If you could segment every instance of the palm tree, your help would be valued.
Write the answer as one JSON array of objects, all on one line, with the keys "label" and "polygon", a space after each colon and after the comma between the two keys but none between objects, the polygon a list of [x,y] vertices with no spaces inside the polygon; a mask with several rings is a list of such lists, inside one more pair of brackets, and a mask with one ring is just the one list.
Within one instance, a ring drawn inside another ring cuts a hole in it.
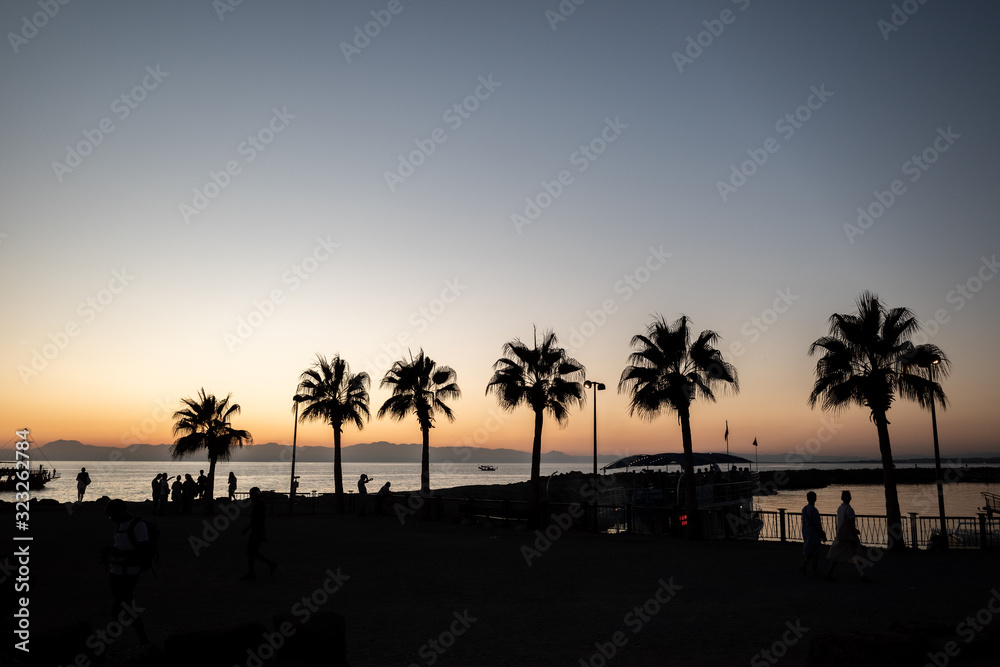
[{"label": "palm tree", "polygon": [[815,383],[809,398],[810,406],[820,402],[822,409],[837,412],[855,404],[870,409],[870,420],[876,425],[882,461],[887,523],[887,539],[890,549],[903,549],[901,518],[889,435],[887,413],[897,393],[928,407],[932,395],[943,404],[946,398],[940,385],[918,372],[912,372],[925,355],[937,355],[946,374],[950,364],[940,349],[932,345],[915,347],[909,338],[920,329],[920,322],[908,308],[887,308],[874,293],[864,291],[857,300],[858,314],[833,314],[830,318],[830,334],[817,340],[809,348],[810,356],[821,349],[824,355],[817,361]]},{"label": "palm tree", "polygon": [[574,403],[582,407],[585,394],[581,383],[585,370],[579,362],[568,356],[563,348],[559,347],[555,334],[550,331],[544,333],[540,346],[536,334],[533,348],[529,348],[517,338],[505,343],[502,349],[503,355],[493,364],[494,373],[486,387],[486,394],[494,393],[501,408],[510,411],[523,404],[528,405],[535,412],[531,467],[531,500],[537,505],[540,499],[540,463],[543,416],[545,412],[555,418],[560,426],[564,426],[568,419],[568,409]]},{"label": "palm tree", "polygon": [[173,416],[174,420],[173,435],[178,436],[170,450],[171,457],[176,460],[202,449],[207,451],[210,465],[206,493],[208,501],[205,506],[205,514],[214,513],[214,478],[217,460],[229,461],[233,447],[241,447],[252,442],[250,431],[234,429],[230,422],[233,416],[240,413],[240,406],[234,403],[230,404],[231,393],[221,401],[201,388],[196,399],[184,398],[180,401],[186,408],[176,411]]},{"label": "palm tree", "polygon": [[430,493],[429,476],[429,431],[433,426],[435,412],[441,412],[450,422],[455,420],[454,414],[450,407],[444,403],[443,399],[459,398],[461,394],[454,370],[446,366],[438,367],[434,361],[426,356],[421,348],[416,357],[411,356],[410,361],[397,360],[381,380],[380,388],[392,387],[392,396],[383,403],[377,412],[378,419],[387,415],[399,422],[412,412],[416,417],[422,433],[421,488],[421,494]]},{"label": "palm tree", "polygon": [[334,438],[335,509],[342,514],[344,492],[342,474],[341,443],[342,430],[345,423],[353,423],[360,431],[364,426],[364,422],[370,418],[368,388],[371,380],[366,372],[352,374],[347,362],[338,355],[329,360],[319,354],[312,367],[302,373],[294,402],[305,406],[299,417],[301,422],[322,420],[333,428]]},{"label": "palm tree", "polygon": [[703,330],[692,344],[689,318],[683,315],[671,325],[661,316],[649,324],[645,335],[633,336],[631,343],[633,350],[628,359],[629,364],[622,373],[618,387],[619,392],[627,391],[631,396],[629,408],[629,415],[637,414],[642,418],[653,419],[663,411],[676,412],[681,429],[684,459],[685,504],[688,521],[688,537],[699,536],[690,416],[690,406],[699,395],[709,401],[716,402],[715,387],[720,386],[725,390],[739,393],[738,373],[715,346],[721,338],[715,331]]}]

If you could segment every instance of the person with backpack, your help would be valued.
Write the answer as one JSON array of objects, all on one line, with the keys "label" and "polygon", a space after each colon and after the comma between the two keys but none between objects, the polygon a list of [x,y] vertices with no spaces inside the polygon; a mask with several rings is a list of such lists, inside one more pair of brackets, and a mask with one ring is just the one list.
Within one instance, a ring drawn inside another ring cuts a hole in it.
[{"label": "person with backpack", "polygon": [[112,499],[106,504],[105,513],[115,525],[113,544],[102,551],[101,563],[108,567],[112,597],[111,618],[123,625],[133,625],[142,645],[150,644],[142,618],[134,601],[134,593],[140,573],[150,567],[154,550],[151,531],[146,522],[130,514],[124,501],[120,499]]}]

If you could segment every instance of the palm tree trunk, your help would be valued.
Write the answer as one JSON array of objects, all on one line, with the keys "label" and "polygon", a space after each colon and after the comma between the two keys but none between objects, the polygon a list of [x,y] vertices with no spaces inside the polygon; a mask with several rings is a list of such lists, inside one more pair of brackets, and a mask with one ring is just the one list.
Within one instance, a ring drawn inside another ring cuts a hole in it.
[{"label": "palm tree trunk", "polygon": [[879,440],[879,446],[882,460],[887,524],[887,540],[888,548],[893,551],[902,551],[905,547],[905,542],[902,538],[902,526],[895,474],[888,430],[888,423],[885,413],[877,413],[873,411],[873,420],[876,424]]},{"label": "palm tree trunk", "polygon": [[204,504],[204,515],[214,515],[214,479],[217,460],[216,456],[210,456],[210,466],[207,481],[205,493],[206,498],[203,500]]},{"label": "palm tree trunk", "polygon": [[335,426],[334,431],[334,447],[335,451],[334,458],[335,490],[335,512],[342,515],[344,511],[344,489],[342,475],[341,436],[341,430]]},{"label": "palm tree trunk", "polygon": [[421,494],[430,494],[429,471],[429,426],[422,426],[422,443],[421,466]]},{"label": "palm tree trunk", "polygon": [[540,469],[541,437],[543,421],[543,412],[540,410],[535,410],[535,416],[534,431],[532,449],[530,486],[531,488],[531,498],[533,513],[537,520],[541,521],[540,512],[540,503],[541,499],[540,488]]},{"label": "palm tree trunk", "polygon": [[689,412],[682,408],[679,412],[682,433],[684,478],[685,486],[685,510],[687,517],[687,524],[685,534],[687,539],[697,539],[700,535],[698,516],[697,494],[695,480],[692,439]]}]

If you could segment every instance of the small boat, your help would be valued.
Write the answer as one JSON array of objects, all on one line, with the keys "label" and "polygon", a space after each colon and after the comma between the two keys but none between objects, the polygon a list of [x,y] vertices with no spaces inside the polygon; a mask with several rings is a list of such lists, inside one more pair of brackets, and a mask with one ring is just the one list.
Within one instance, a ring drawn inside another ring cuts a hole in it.
[{"label": "small boat", "polygon": [[479,465],[478,468],[482,471],[496,471],[496,467],[491,465]]},{"label": "small boat", "polygon": [[18,490],[18,483],[26,481],[30,490],[41,489],[49,482],[60,477],[59,473],[53,468],[48,470],[43,464],[36,468],[27,470],[27,479],[23,479],[24,468],[17,468],[13,462],[1,462],[0,467],[0,492]]}]

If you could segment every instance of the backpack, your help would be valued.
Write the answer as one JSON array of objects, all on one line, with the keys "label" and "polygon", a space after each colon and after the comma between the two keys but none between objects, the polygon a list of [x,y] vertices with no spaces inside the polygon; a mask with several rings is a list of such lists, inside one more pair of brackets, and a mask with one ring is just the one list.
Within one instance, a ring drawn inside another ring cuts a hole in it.
[{"label": "backpack", "polygon": [[[135,561],[133,564],[138,566],[142,572],[152,569],[154,560],[158,563],[159,559],[159,539],[161,532],[159,526],[154,523],[139,517],[133,517],[133,520],[129,527],[127,532],[128,538],[132,546],[136,551]],[[135,534],[136,526],[140,522],[146,525],[150,549],[144,555],[138,552],[138,541]]]}]

